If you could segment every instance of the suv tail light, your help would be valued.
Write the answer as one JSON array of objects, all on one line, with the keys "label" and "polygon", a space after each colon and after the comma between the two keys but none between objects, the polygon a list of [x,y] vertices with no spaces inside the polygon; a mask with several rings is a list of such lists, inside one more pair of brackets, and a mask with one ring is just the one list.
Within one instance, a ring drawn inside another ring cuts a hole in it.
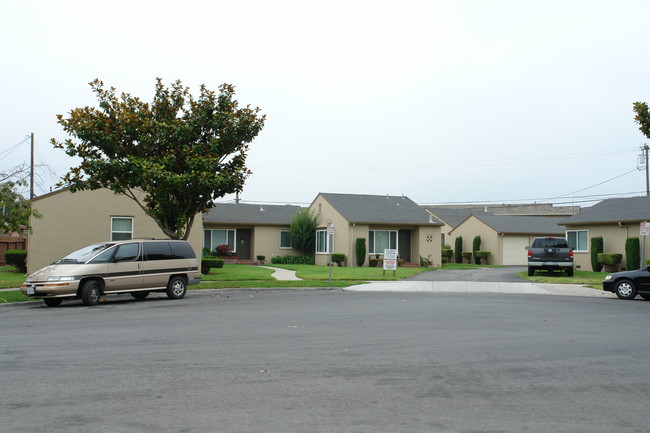
[{"label": "suv tail light", "polygon": [[532,250],[529,249],[528,252],[528,254],[527,254],[530,259],[532,256]]},{"label": "suv tail light", "polygon": [[570,249],[569,252],[569,257],[572,258],[574,257],[574,253],[572,249]]}]

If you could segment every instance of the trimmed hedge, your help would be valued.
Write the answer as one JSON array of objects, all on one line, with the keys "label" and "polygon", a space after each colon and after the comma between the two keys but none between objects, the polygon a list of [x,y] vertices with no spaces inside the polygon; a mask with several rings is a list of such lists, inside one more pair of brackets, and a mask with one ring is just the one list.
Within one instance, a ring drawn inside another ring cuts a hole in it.
[{"label": "trimmed hedge", "polygon": [[595,237],[591,239],[591,260],[592,270],[599,273],[602,268],[602,264],[598,260],[598,254],[605,252],[604,251],[604,242],[603,237]]},{"label": "trimmed hedge", "polygon": [[362,267],[364,265],[366,257],[366,242],[365,238],[357,238],[356,241],[356,262],[358,267]]},{"label": "trimmed hedge", "polygon": [[626,262],[626,270],[634,270],[639,269],[641,264],[640,251],[640,241],[638,237],[626,238],[625,250]]},{"label": "trimmed hedge", "polygon": [[5,253],[5,260],[7,264],[16,267],[20,273],[27,273],[26,262],[26,258],[27,254],[26,250],[7,250]]},{"label": "trimmed hedge", "polygon": [[455,259],[455,263],[463,263],[463,258],[462,254],[463,250],[463,241],[462,236],[458,236],[455,240],[455,253],[454,257]]},{"label": "trimmed hedge", "polygon": [[314,265],[316,260],[308,256],[303,256],[305,255],[299,256],[289,255],[287,256],[276,256],[272,257],[271,262],[273,264],[299,264]]},{"label": "trimmed hedge", "polygon": [[[477,250],[475,251],[474,252],[474,257],[477,265],[478,264],[487,264],[487,259],[491,256],[491,252],[489,251],[485,251]],[[483,260],[485,260],[485,263],[483,263]]]},{"label": "trimmed hedge", "polygon": [[481,264],[481,259],[475,253],[475,252],[480,250],[481,242],[481,237],[478,235],[474,237],[473,242],[473,246],[472,251],[474,254],[474,261],[477,265]]},{"label": "trimmed hedge", "polygon": [[201,274],[206,275],[209,273],[212,268],[223,268],[224,264],[224,260],[219,258],[215,258],[209,257],[211,258],[205,258],[201,259]]},{"label": "trimmed hedge", "polygon": [[449,245],[443,245],[441,252],[442,259],[443,263],[451,263],[453,255],[453,251]]},{"label": "trimmed hedge", "polygon": [[599,253],[597,257],[599,262],[603,264],[607,272],[616,272],[622,260],[623,255],[618,253]]},{"label": "trimmed hedge", "polygon": [[345,254],[339,253],[333,253],[332,256],[332,262],[336,263],[338,267],[341,267],[342,266],[342,262],[344,262],[346,258]]}]

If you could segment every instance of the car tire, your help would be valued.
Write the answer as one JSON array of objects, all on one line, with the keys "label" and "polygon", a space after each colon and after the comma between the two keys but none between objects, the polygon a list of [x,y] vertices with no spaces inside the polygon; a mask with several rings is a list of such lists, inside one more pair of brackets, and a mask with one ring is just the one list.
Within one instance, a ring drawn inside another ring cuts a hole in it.
[{"label": "car tire", "polygon": [[535,269],[531,267],[528,267],[528,276],[534,276]]},{"label": "car tire", "polygon": [[149,295],[149,291],[139,291],[137,292],[131,292],[131,296],[137,300],[143,300]]},{"label": "car tire", "polygon": [[167,288],[166,292],[167,296],[171,299],[181,299],[185,296],[187,289],[187,284],[184,278],[176,276],[170,279]]},{"label": "car tire", "polygon": [[81,296],[83,304],[87,306],[93,306],[97,305],[101,296],[101,285],[98,280],[92,279],[84,282],[81,291]]},{"label": "car tire", "polygon": [[60,305],[62,301],[62,299],[60,298],[44,298],[43,300],[46,306],[51,307],[56,307]]},{"label": "car tire", "polygon": [[566,271],[567,276],[572,277],[574,274],[574,269],[572,268],[568,268]]},{"label": "car tire", "polygon": [[621,299],[630,300],[635,298],[637,294],[637,290],[631,280],[622,280],[617,282],[615,288],[615,292],[617,296]]}]

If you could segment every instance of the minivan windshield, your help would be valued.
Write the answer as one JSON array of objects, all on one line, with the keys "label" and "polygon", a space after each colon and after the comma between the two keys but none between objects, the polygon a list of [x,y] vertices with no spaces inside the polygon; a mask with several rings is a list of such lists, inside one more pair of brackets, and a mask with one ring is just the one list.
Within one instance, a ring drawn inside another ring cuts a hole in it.
[{"label": "minivan windshield", "polygon": [[63,258],[55,262],[55,264],[78,264],[85,263],[92,258],[98,254],[104,251],[115,244],[111,243],[102,243],[100,244],[94,244],[83,248],[73,252],[69,254]]}]

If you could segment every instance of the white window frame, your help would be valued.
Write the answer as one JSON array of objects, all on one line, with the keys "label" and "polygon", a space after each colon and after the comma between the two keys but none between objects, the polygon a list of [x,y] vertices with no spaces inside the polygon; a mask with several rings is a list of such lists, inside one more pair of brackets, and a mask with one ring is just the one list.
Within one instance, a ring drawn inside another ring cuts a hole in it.
[{"label": "white window frame", "polygon": [[[399,248],[399,238],[397,230],[369,230],[369,254],[384,254],[384,248],[380,251],[376,251],[375,232],[388,232],[389,249],[393,249],[398,250]],[[391,233],[394,233],[395,246],[391,246]],[[370,248],[371,244],[374,251],[371,251]]]},{"label": "white window frame", "polygon": [[[110,224],[110,240],[115,242],[114,234],[128,234],[130,235],[129,239],[123,239],[128,240],[133,239],[134,229],[134,217],[118,216],[112,216]],[[131,231],[124,231],[114,230],[113,224],[115,220],[131,220]],[[122,238],[118,240],[123,240]]]},{"label": "white window frame", "polygon": [[[282,249],[293,249],[293,246],[291,245],[290,234],[289,230],[283,229],[280,230],[279,248]],[[283,237],[283,233],[286,233],[287,236],[289,241],[289,246],[283,246],[283,242],[282,241]]]},{"label": "white window frame", "polygon": [[[330,236],[328,235],[327,230],[317,230],[316,233],[316,241],[315,250],[316,254],[329,254],[329,245],[330,239],[329,241]],[[320,234],[324,234],[325,240],[325,250],[319,249],[319,247],[322,247],[322,241],[323,240],[319,241]]]},{"label": "white window frame", "polygon": [[[589,250],[589,231],[587,230],[582,229],[579,229],[575,230],[566,230],[565,234],[570,247],[571,247],[571,244],[569,240],[569,233],[575,233],[576,241],[576,248],[572,250],[575,252],[588,252]],[[586,237],[585,241],[586,245],[584,245],[584,249],[579,249],[579,233],[580,233],[582,232],[586,233]]]},{"label": "white window frame", "polygon": [[[208,248],[211,253],[214,249],[220,245],[212,245],[212,238],[213,240],[212,231],[223,231],[227,232],[226,235],[226,240],[230,239],[230,232],[232,232],[232,236],[233,244],[229,246],[232,252],[236,252],[236,248],[237,244],[236,239],[236,235],[237,229],[204,229],[203,247]],[[205,245],[205,233],[210,231],[210,246]]]}]

